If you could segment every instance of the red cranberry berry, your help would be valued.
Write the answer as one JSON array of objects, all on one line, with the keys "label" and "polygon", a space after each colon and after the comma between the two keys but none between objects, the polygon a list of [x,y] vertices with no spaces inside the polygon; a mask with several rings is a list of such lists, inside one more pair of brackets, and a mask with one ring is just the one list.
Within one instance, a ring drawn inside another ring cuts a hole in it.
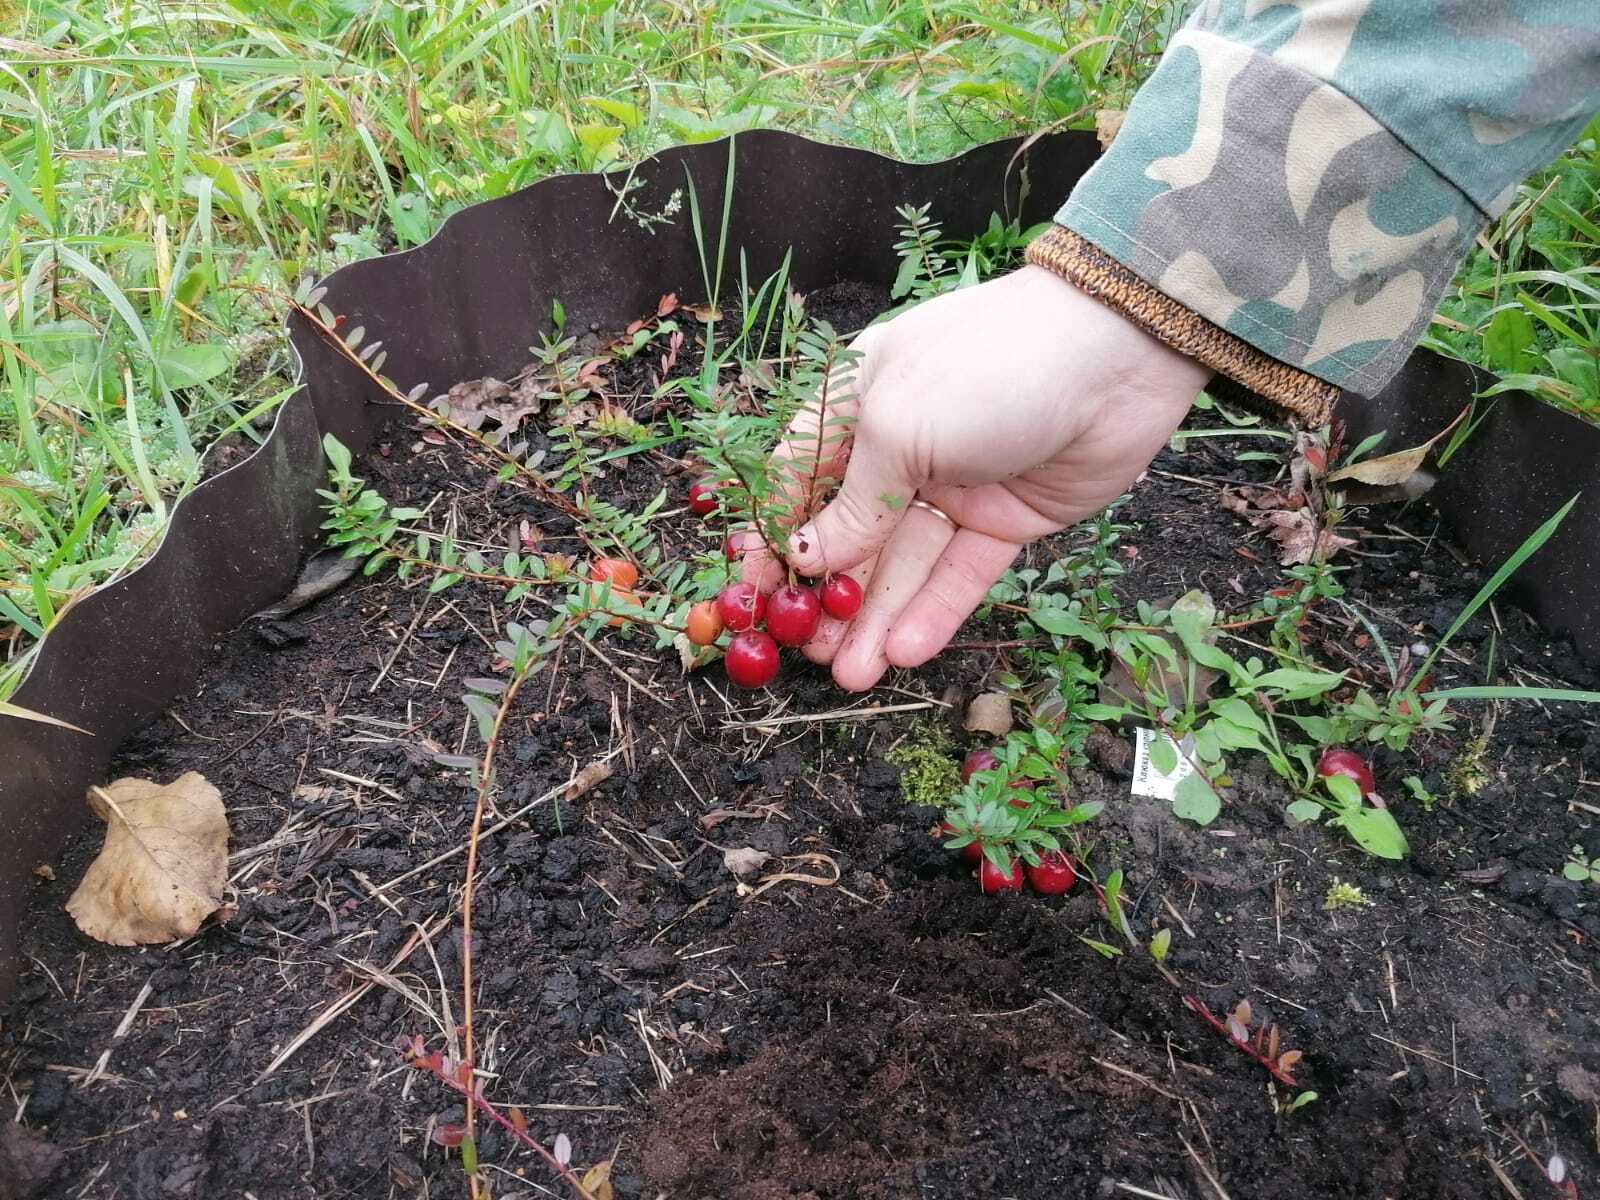
[{"label": "red cranberry berry", "polygon": [[696,514],[705,515],[714,511],[717,506],[717,482],[713,477],[707,476],[697,480],[689,486],[687,494],[688,507]]},{"label": "red cranberry berry", "polygon": [[1018,860],[1012,860],[1010,874],[997,869],[986,856],[982,861],[979,870],[979,880],[983,893],[991,895],[1007,891],[1019,891],[1023,889],[1024,877],[1023,864]]},{"label": "red cranberry berry", "polygon": [[815,590],[798,585],[786,584],[776,589],[767,600],[766,629],[778,643],[785,646],[799,646],[809,641],[816,632],[821,619],[821,606]]},{"label": "red cranberry berry", "polygon": [[767,601],[752,582],[735,582],[725,587],[717,598],[717,606],[725,627],[732,632],[748,631],[761,623],[766,613]]},{"label": "red cranberry berry", "polygon": [[1042,854],[1038,865],[1025,867],[1026,879],[1036,892],[1045,895],[1060,895],[1070,890],[1076,881],[1076,872],[1070,859],[1060,849]]},{"label": "red cranberry berry", "polygon": [[[982,860],[983,856],[982,846],[979,842],[973,841],[960,848],[957,852],[962,861],[976,867]],[[941,835],[948,837],[953,836],[956,832],[953,826],[946,822],[941,824]]]},{"label": "red cranberry berry", "polygon": [[775,679],[779,671],[780,653],[776,643],[766,632],[748,629],[735,635],[726,649],[724,663],[728,678],[738,686],[750,689],[764,688]]},{"label": "red cranberry berry", "polygon": [[1349,778],[1357,784],[1363,797],[1375,791],[1375,781],[1370,766],[1358,753],[1343,747],[1330,747],[1323,752],[1317,764],[1317,774],[1323,777],[1341,775]]},{"label": "red cranberry berry", "polygon": [[976,772],[993,770],[1000,765],[1000,761],[992,749],[984,748],[972,752],[966,756],[961,767],[961,779],[966,783]]},{"label": "red cranberry berry", "polygon": [[852,577],[845,575],[833,575],[824,581],[820,590],[820,601],[822,609],[828,616],[838,620],[849,620],[857,614],[862,606],[863,596],[860,584]]}]

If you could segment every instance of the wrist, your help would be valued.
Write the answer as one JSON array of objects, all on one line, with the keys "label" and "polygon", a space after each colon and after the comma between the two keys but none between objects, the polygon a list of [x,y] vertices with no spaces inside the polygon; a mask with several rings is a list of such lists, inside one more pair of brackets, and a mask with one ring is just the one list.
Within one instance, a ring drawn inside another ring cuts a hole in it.
[{"label": "wrist", "polygon": [[1110,309],[1150,337],[1198,364],[1204,373],[1200,386],[1212,372],[1222,374],[1297,416],[1304,422],[1316,426],[1329,421],[1339,388],[1272,357],[1192,311],[1144,280],[1097,246],[1065,227],[1053,226],[1029,244],[1027,256],[1030,267],[1047,273]]}]

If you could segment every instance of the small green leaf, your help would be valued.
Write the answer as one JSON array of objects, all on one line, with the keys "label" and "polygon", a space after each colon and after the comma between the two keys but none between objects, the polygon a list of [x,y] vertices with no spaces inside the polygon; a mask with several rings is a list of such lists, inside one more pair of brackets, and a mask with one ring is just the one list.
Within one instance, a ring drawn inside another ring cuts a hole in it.
[{"label": "small green leaf", "polygon": [[1392,815],[1386,810],[1363,806],[1337,814],[1333,819],[1333,823],[1343,826],[1362,849],[1376,857],[1393,860],[1403,859],[1409,851],[1408,843]]},{"label": "small green leaf", "polygon": [[1156,932],[1150,943],[1150,953],[1157,963],[1163,962],[1169,952],[1171,940],[1171,930],[1166,927]]},{"label": "small green leaf", "polygon": [[1203,775],[1197,772],[1184,778],[1176,787],[1172,804],[1174,815],[1203,826],[1215,820],[1220,811],[1220,799]]},{"label": "small green leaf", "polygon": [[1324,812],[1323,806],[1316,801],[1302,798],[1292,801],[1286,808],[1287,813],[1296,823],[1315,823],[1320,820]]},{"label": "small green leaf", "polygon": [[1077,935],[1079,940],[1107,959],[1114,959],[1121,956],[1123,952],[1120,948],[1087,937],[1083,935]]},{"label": "small green leaf", "polygon": [[1170,776],[1176,771],[1179,761],[1177,748],[1166,735],[1156,731],[1148,743],[1148,754],[1152,766],[1161,775]]},{"label": "small green leaf", "polygon": [[1322,777],[1322,782],[1340,809],[1358,809],[1362,807],[1363,798],[1359,785],[1345,775],[1331,775]]}]

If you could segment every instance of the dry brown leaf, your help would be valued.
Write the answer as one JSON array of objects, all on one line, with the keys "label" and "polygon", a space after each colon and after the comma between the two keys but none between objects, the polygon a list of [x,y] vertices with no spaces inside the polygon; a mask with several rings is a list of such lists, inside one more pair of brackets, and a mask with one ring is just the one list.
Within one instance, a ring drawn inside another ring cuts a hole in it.
[{"label": "dry brown leaf", "polygon": [[1340,468],[1326,476],[1329,484],[1354,482],[1377,488],[1402,489],[1393,496],[1368,498],[1367,502],[1382,498],[1396,499],[1413,498],[1426,492],[1435,479],[1431,472],[1423,472],[1424,465],[1433,447],[1466,417],[1468,410],[1464,410],[1447,426],[1421,445],[1368,459]]},{"label": "dry brown leaf", "polygon": [[1247,515],[1250,509],[1252,492],[1248,489],[1242,489],[1236,490],[1224,487],[1219,491],[1219,504],[1226,510],[1241,515]]},{"label": "dry brown leaf", "polygon": [[969,703],[963,727],[969,732],[985,732],[1001,738],[1009,733],[1013,725],[1012,707],[1010,697],[1002,693],[984,693],[976,697]]},{"label": "dry brown leaf", "polygon": [[115,945],[164,943],[195,934],[204,920],[220,906],[227,875],[228,821],[220,793],[201,774],[189,772],[167,785],[129,777],[90,792],[90,808],[108,824],[104,846],[65,907],[82,931],[92,938]]},{"label": "dry brown leaf", "polygon": [[1434,441],[1430,441],[1409,449],[1361,461],[1330,473],[1327,478],[1330,484],[1348,481],[1354,481],[1376,486],[1395,486],[1403,484],[1420,470]]},{"label": "dry brown leaf", "polygon": [[770,858],[769,854],[752,846],[725,849],[723,856],[724,864],[734,875],[743,878],[755,875]]},{"label": "dry brown leaf", "polygon": [[613,1161],[607,1160],[590,1167],[581,1179],[581,1188],[594,1200],[614,1200],[614,1193],[610,1175]]},{"label": "dry brown leaf", "polygon": [[543,378],[536,375],[525,375],[510,383],[491,377],[461,382],[451,387],[445,398],[449,405],[449,416],[452,421],[472,431],[480,431],[487,420],[504,430],[513,432],[529,415],[536,415],[544,409]]},{"label": "dry brown leaf", "polygon": [[698,305],[687,305],[683,308],[702,323],[708,323],[722,319],[723,314],[721,309],[709,304],[700,304]]},{"label": "dry brown leaf", "polygon": [[1328,561],[1340,550],[1358,545],[1357,541],[1320,528],[1319,522],[1309,509],[1275,510],[1250,516],[1252,524],[1264,529],[1280,546],[1279,561],[1284,566]]},{"label": "dry brown leaf", "polygon": [[1125,119],[1126,114],[1124,110],[1112,109],[1101,109],[1096,112],[1095,116],[1097,140],[1103,150],[1108,149],[1120,131]]}]

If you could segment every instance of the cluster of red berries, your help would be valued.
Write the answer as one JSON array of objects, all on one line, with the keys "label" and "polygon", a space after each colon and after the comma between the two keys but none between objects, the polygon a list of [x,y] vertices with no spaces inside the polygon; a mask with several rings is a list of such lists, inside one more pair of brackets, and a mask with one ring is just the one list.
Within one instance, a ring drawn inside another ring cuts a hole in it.
[{"label": "cluster of red berries", "polygon": [[[800,647],[815,635],[823,614],[843,621],[854,617],[863,603],[860,585],[848,576],[834,575],[817,587],[798,582],[786,583],[767,596],[750,582],[730,582],[714,600],[699,602],[688,612],[685,633],[695,646],[712,645],[725,630],[734,634],[725,649],[724,666],[730,681],[743,688],[761,688],[772,682],[779,672],[780,646]],[[760,534],[747,529],[728,532],[723,541],[724,557],[734,563],[761,544]],[[705,477],[690,485],[688,505],[695,512],[704,515],[717,508],[716,481]]]},{"label": "cluster of red berries", "polygon": [[[1037,865],[1026,864],[1019,859],[1012,859],[1009,873],[998,868],[987,858],[979,842],[972,842],[960,849],[962,860],[977,866],[980,888],[987,894],[1022,890],[1025,882],[1041,895],[1054,896],[1065,894],[1075,884],[1077,876],[1073,862],[1062,850],[1045,851]],[[992,749],[979,749],[969,754],[962,763],[961,774],[964,783],[978,772],[998,769],[1003,765]],[[1023,807],[1023,801],[1013,799],[1012,804]],[[944,832],[953,832],[947,825]]]}]

